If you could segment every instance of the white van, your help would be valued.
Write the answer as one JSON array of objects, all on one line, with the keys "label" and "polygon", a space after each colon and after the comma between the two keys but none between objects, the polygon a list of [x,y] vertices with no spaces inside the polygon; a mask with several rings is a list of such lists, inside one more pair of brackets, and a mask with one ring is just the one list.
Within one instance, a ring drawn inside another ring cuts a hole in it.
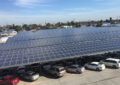
[{"label": "white van", "polygon": [[104,66],[116,68],[120,68],[120,59],[111,58],[107,58],[106,60],[99,61],[104,64],[106,65]]}]

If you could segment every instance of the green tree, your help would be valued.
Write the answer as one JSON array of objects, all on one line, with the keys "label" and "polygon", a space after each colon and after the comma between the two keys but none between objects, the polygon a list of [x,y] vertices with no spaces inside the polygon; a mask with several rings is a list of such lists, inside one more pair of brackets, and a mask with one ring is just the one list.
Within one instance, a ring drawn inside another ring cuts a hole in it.
[{"label": "green tree", "polygon": [[99,22],[98,20],[96,27],[101,27],[103,23],[103,21],[101,19]]},{"label": "green tree", "polygon": [[113,21],[111,16],[110,18],[110,22],[112,22]]},{"label": "green tree", "polygon": [[15,26],[14,29],[15,27],[15,31],[20,32],[18,31],[22,31],[22,27],[20,26]]},{"label": "green tree", "polygon": [[0,25],[0,32],[2,32],[2,27]]},{"label": "green tree", "polygon": [[75,22],[73,21],[71,21],[71,25],[74,26],[75,26]]},{"label": "green tree", "polygon": [[96,26],[97,27],[101,27],[102,25],[102,23],[98,22]]},{"label": "green tree", "polygon": [[77,28],[81,27],[81,23],[80,22],[76,22],[75,25],[75,27],[79,27]]}]

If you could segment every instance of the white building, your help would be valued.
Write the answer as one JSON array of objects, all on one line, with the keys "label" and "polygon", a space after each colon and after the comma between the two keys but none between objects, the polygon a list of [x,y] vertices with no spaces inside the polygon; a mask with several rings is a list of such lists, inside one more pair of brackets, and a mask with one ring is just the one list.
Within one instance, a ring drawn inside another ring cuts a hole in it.
[{"label": "white building", "polygon": [[0,32],[0,43],[6,43],[6,42],[10,36],[11,37],[12,37],[16,35],[18,33],[16,31],[12,30],[6,30],[8,31]]},{"label": "white building", "polygon": [[7,36],[13,36],[17,34],[17,32],[13,30],[6,30],[8,31],[0,32],[0,36],[4,36],[2,37]]},{"label": "white building", "polygon": [[112,25],[110,23],[106,22],[101,25],[104,27],[111,27]]},{"label": "white building", "polygon": [[65,28],[72,28],[74,26],[70,26],[65,25],[61,27]]},{"label": "white building", "polygon": [[6,43],[9,37],[1,37],[0,39],[0,43]]}]

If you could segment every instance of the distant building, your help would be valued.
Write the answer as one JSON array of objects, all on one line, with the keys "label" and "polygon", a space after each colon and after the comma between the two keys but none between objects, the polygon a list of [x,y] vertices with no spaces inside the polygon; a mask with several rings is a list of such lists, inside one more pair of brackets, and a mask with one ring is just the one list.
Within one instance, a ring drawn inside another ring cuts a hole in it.
[{"label": "distant building", "polygon": [[62,26],[62,28],[72,28],[74,26],[69,26],[66,25]]},{"label": "distant building", "polygon": [[105,22],[102,24],[102,27],[111,27],[112,26],[111,23]]},{"label": "distant building", "polygon": [[0,43],[6,43],[6,41],[7,41],[9,37],[1,37],[0,39]]},{"label": "distant building", "polygon": [[120,24],[114,24],[115,27],[120,27]]},{"label": "distant building", "polygon": [[0,32],[0,36],[2,37],[9,36],[13,36],[17,34],[17,32],[13,30],[7,30],[3,32]]},{"label": "distant building", "polygon": [[81,25],[81,27],[88,27],[85,25]]},{"label": "distant building", "polygon": [[13,30],[7,30],[3,32],[0,32],[0,43],[4,43],[9,39],[7,38],[12,37],[17,34],[17,32]]},{"label": "distant building", "polygon": [[35,29],[30,30],[33,32],[34,32],[38,31]]}]

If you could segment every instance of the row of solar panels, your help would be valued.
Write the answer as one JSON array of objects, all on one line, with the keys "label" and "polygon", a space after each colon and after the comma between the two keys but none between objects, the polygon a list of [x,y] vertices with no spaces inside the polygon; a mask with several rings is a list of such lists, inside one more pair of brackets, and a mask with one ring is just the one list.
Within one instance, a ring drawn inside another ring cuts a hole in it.
[{"label": "row of solar panels", "polygon": [[0,50],[4,50],[15,49],[26,48],[33,47],[42,46],[46,46],[60,44],[68,43],[77,42],[87,42],[101,40],[107,39],[120,38],[120,31],[118,32],[111,32],[113,33],[109,32],[104,33],[100,34],[101,33],[94,34],[86,34],[88,35],[84,34],[81,36],[78,35],[74,36],[75,35],[71,36],[64,37],[52,38],[42,39],[32,40],[22,41],[16,42],[18,41],[14,42],[6,43],[1,46],[0,45]]},{"label": "row of solar panels", "polygon": [[78,28],[70,29],[64,29],[50,30],[42,30],[35,32],[27,32],[29,31],[25,32],[22,32],[20,33],[16,36],[11,39],[7,40],[10,42],[18,41],[25,40],[30,40],[34,39],[32,40],[44,38],[59,37],[69,36],[73,35],[71,36],[76,35],[82,36],[83,34],[87,34],[85,35],[90,34],[97,34],[95,33],[100,34],[104,33],[108,32],[106,33],[111,32],[109,33],[116,32],[120,32],[120,29],[118,28],[110,27],[112,28],[86,28],[76,29]]},{"label": "row of solar panels", "polygon": [[107,40],[92,42],[80,43],[76,43],[66,44],[50,46],[42,47],[29,48],[23,49],[12,50],[4,51],[0,51],[1,55],[0,53],[0,68],[10,67],[15,66],[24,65],[38,62],[53,61],[67,58],[71,58],[85,55],[101,53],[117,50],[120,50],[120,39],[110,39],[112,40]]}]

